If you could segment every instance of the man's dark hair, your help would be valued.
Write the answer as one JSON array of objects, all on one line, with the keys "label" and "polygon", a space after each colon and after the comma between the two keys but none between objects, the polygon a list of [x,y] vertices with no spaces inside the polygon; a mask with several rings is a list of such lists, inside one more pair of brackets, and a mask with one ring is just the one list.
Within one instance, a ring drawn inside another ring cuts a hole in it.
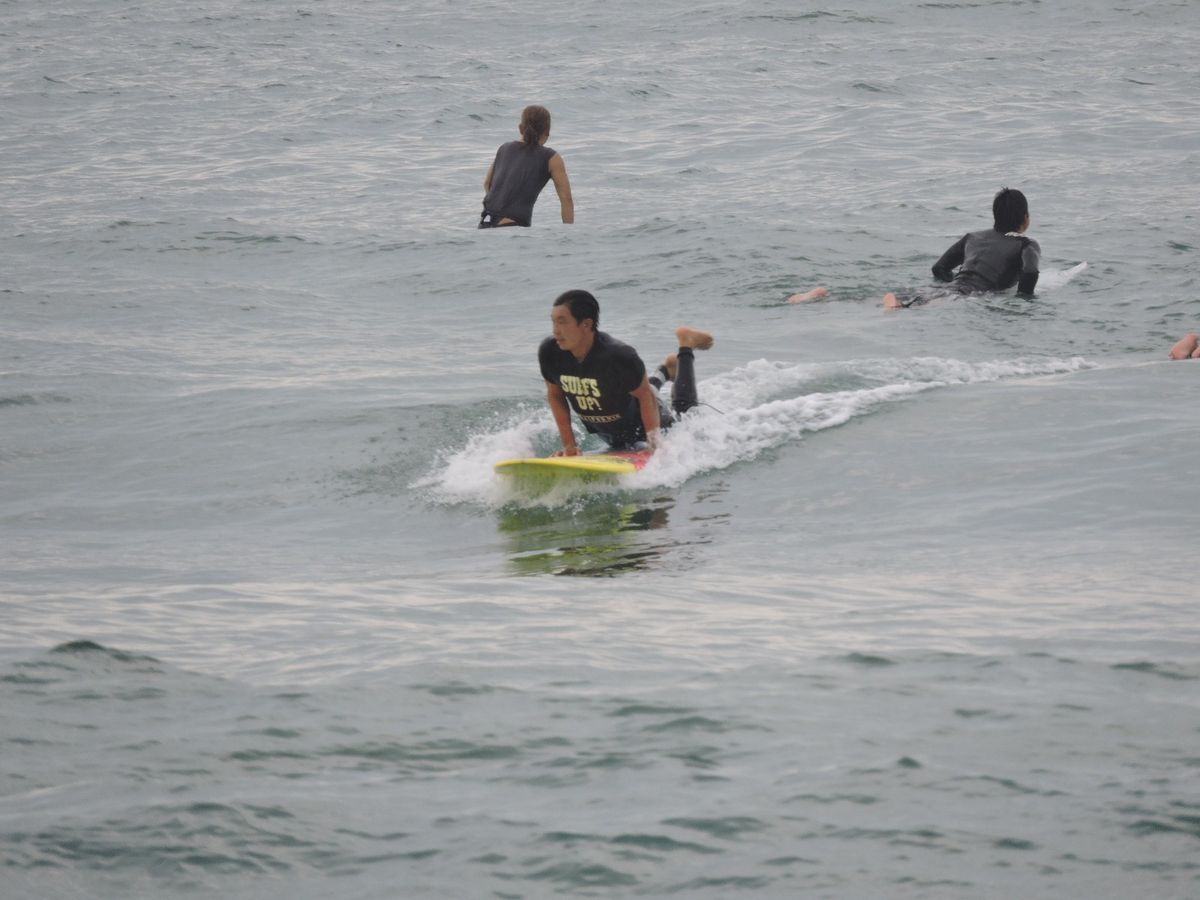
[{"label": "man's dark hair", "polygon": [[594,296],[587,291],[575,289],[564,292],[555,300],[553,306],[568,306],[572,316],[577,323],[582,323],[584,319],[591,319],[593,323],[593,330],[597,330],[599,325],[599,308],[598,303]]},{"label": "man's dark hair", "polygon": [[993,204],[994,228],[998,231],[1004,233],[1019,231],[1023,225],[1028,212],[1028,205],[1026,197],[1021,191],[1004,187],[995,196]]}]

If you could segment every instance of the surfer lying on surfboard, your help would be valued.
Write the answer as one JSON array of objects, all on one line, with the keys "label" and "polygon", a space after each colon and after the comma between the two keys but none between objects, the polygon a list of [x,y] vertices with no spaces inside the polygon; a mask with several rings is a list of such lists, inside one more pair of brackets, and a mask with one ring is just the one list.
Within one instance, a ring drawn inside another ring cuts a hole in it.
[{"label": "surfer lying on surfboard", "polygon": [[[594,296],[585,290],[570,290],[557,297],[551,308],[553,334],[541,343],[538,353],[540,369],[547,386],[547,399],[564,447],[555,456],[580,456],[571,421],[571,409],[578,415],[585,429],[603,439],[610,449],[657,449],[661,429],[669,427],[675,417],[698,405],[693,352],[710,348],[714,338],[705,332],[686,327],[677,328],[678,352],[669,354],[653,375],[648,377],[645,365],[634,348],[598,330],[599,306]],[[657,393],[667,381],[673,382],[671,408],[666,406]]]},{"label": "surfer lying on surfboard", "polygon": [[[932,267],[933,275],[940,281],[949,283],[942,295],[965,294],[1005,290],[1016,284],[1018,296],[1031,297],[1039,277],[1040,246],[1034,239],[1023,236],[1030,223],[1027,199],[1021,191],[1004,187],[996,194],[993,201],[993,228],[966,234],[951,246]],[[926,303],[940,292],[902,296],[889,292],[882,298],[885,308],[909,307]]]},{"label": "surfer lying on surfboard", "polygon": [[[1004,187],[996,194],[993,201],[993,228],[965,234],[949,248],[932,267],[934,278],[947,283],[946,287],[907,294],[886,293],[882,301],[885,308],[904,308],[926,304],[932,300],[976,293],[1006,290],[1016,284],[1018,296],[1031,298],[1039,277],[1040,245],[1024,234],[1030,223],[1027,200],[1021,191]],[[823,288],[816,288],[805,293],[792,295],[786,302],[796,304],[824,298],[829,292]]]}]

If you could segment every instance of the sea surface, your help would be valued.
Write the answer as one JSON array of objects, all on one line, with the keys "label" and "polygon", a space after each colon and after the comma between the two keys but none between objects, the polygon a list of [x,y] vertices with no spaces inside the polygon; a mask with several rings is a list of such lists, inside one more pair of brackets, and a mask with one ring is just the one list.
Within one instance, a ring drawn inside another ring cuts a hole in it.
[{"label": "sea surface", "polygon": [[[190,0],[0,0],[0,898],[522,898],[585,897],[1187,900],[1200,891],[1200,362],[1168,362],[1170,344],[1200,326],[1200,5],[1190,0],[1009,0],[720,3]],[[492,463],[557,447],[535,356],[556,294],[588,288],[601,301],[601,326],[657,364],[683,324],[713,331],[717,344],[697,358],[702,401],[644,471],[621,486],[524,496],[493,474]],[[963,233],[990,225],[991,196],[1005,184],[1027,193],[1044,272],[1034,301],[1002,293],[885,312],[883,292],[927,288],[930,264]],[[549,189],[529,229],[477,232],[483,174],[527,103],[546,104],[575,193],[577,224],[564,227]],[[828,299],[789,306],[787,296],[820,284]]]}]

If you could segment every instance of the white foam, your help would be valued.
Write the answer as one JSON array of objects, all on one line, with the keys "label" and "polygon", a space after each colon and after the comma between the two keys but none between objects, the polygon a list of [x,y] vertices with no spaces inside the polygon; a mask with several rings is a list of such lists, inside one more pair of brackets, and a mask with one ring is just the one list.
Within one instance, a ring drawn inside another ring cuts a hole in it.
[{"label": "white foam", "polygon": [[510,499],[509,492],[494,470],[494,463],[500,460],[540,455],[536,448],[537,437],[554,430],[548,411],[520,412],[497,430],[479,432],[472,435],[462,449],[447,451],[433,470],[412,486],[427,490],[436,501],[449,504],[465,502],[481,503],[489,507],[498,506]]},{"label": "white foam", "polygon": [[[1084,359],[1018,359],[975,362],[930,357],[926,358],[862,360],[822,364],[786,364],[760,359],[700,383],[700,394],[706,404],[688,414],[669,431],[663,445],[643,470],[622,480],[620,490],[638,490],[679,486],[699,473],[723,469],[801,439],[803,435],[839,426],[889,403],[905,401],[926,391],[957,385],[988,383],[1012,378],[1062,374],[1094,367]],[[506,479],[495,474],[493,464],[502,459],[537,455],[537,445],[555,441],[556,433],[548,410],[525,410],[498,430],[476,433],[461,450],[452,451],[416,486],[426,488],[437,503],[472,502],[494,507],[509,503],[529,503],[532,499],[514,494]],[[597,486],[574,485],[535,499],[539,505],[557,506],[582,491],[595,494]],[[841,390],[810,390],[809,385],[849,382],[855,385]]]}]

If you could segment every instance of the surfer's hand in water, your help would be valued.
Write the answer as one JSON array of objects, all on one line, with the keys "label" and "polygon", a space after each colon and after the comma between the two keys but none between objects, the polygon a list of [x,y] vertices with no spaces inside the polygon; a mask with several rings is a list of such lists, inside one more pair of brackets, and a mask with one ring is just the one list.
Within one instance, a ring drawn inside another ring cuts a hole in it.
[{"label": "surfer's hand in water", "polygon": [[582,452],[577,445],[572,445],[555,452],[553,456],[557,457],[570,456],[577,456],[582,455]]},{"label": "surfer's hand in water", "polygon": [[648,447],[652,452],[657,451],[661,443],[661,433],[660,429],[652,429],[647,432],[647,441]]}]

